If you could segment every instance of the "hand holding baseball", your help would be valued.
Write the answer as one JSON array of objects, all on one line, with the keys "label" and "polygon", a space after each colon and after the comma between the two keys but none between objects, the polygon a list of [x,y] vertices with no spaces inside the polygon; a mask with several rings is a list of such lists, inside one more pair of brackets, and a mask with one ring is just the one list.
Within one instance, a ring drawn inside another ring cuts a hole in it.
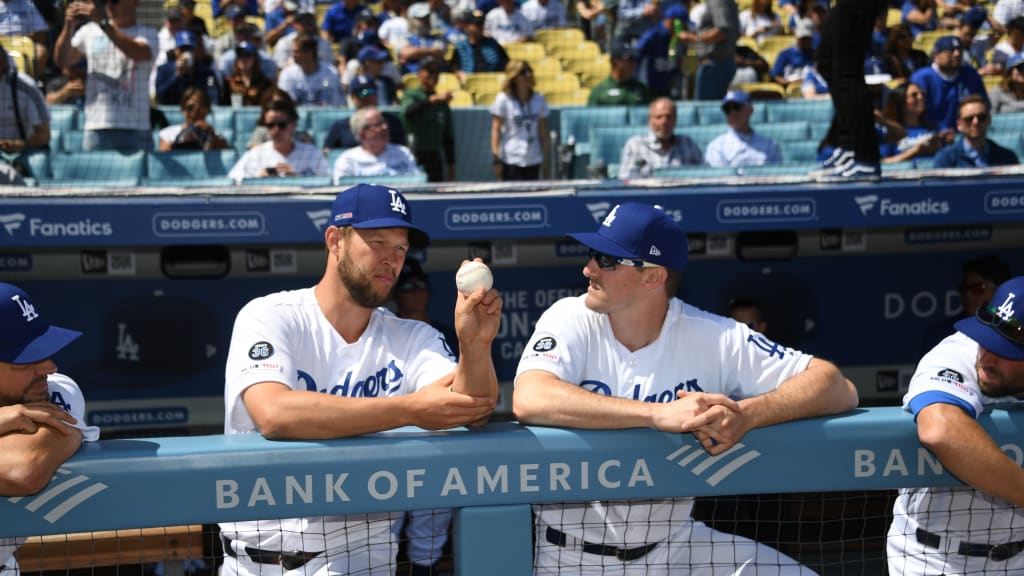
[{"label": "hand holding baseball", "polygon": [[483,287],[485,291],[489,291],[493,285],[493,276],[491,271],[488,266],[478,259],[473,261],[465,261],[456,273],[455,279],[458,290],[464,294],[468,295],[476,291],[478,288]]},{"label": "hand holding baseball", "polygon": [[491,344],[496,335],[500,320],[503,301],[497,291],[493,289],[493,277],[489,268],[480,260],[465,261],[456,274],[456,285],[459,291],[455,309],[455,328],[460,342],[460,352],[469,347],[483,347],[489,352]]}]

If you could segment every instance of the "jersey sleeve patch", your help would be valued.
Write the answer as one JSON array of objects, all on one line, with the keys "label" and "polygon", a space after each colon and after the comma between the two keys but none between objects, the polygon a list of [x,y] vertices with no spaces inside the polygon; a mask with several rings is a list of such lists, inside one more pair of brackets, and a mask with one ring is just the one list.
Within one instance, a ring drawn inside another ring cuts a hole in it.
[{"label": "jersey sleeve patch", "polygon": [[549,337],[543,337],[539,339],[535,342],[533,346],[533,350],[537,352],[549,352],[553,350],[557,347],[557,342],[553,337],[547,336]]},{"label": "jersey sleeve patch", "polygon": [[273,345],[270,343],[265,341],[261,341],[253,344],[248,353],[248,357],[252,360],[264,360],[272,357],[275,351]]}]

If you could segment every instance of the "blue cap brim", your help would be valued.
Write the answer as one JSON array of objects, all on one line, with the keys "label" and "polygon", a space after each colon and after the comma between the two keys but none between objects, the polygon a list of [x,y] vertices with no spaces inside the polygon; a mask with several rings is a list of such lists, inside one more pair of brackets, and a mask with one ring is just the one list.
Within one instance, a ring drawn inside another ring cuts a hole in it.
[{"label": "blue cap brim", "polygon": [[969,317],[955,323],[955,328],[975,341],[985,349],[1001,357],[1011,360],[1024,360],[1024,346],[1015,343],[1003,336],[995,329],[982,323],[975,317]]},{"label": "blue cap brim", "polygon": [[81,332],[66,329],[54,326],[50,326],[45,332],[20,349],[9,350],[0,352],[0,361],[12,364],[29,364],[36,363],[51,357],[76,339],[81,336]]},{"label": "blue cap brim", "polygon": [[642,259],[642,256],[629,251],[600,233],[589,232],[587,233],[573,233],[567,235],[590,248],[602,253],[619,258]]},{"label": "blue cap brim", "polygon": [[428,234],[423,230],[400,218],[377,218],[363,221],[349,225],[356,229],[402,228],[408,229],[408,234],[410,245],[414,248],[425,248],[429,246],[430,240]]}]

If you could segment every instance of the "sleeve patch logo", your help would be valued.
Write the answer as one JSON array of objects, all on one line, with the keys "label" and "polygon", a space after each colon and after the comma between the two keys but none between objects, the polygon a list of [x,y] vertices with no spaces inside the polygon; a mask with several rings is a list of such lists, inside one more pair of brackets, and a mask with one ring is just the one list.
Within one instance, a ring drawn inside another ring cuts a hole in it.
[{"label": "sleeve patch logo", "polygon": [[556,348],[557,344],[554,338],[550,337],[543,337],[536,342],[533,347],[533,350],[537,352],[548,352]]},{"label": "sleeve patch logo", "polygon": [[940,379],[946,381],[962,384],[964,380],[963,376],[958,372],[951,369],[946,368],[939,371],[936,376]]},{"label": "sleeve patch logo", "polygon": [[261,360],[269,358],[274,355],[274,348],[269,342],[261,341],[253,345],[250,349],[248,355],[251,360]]}]

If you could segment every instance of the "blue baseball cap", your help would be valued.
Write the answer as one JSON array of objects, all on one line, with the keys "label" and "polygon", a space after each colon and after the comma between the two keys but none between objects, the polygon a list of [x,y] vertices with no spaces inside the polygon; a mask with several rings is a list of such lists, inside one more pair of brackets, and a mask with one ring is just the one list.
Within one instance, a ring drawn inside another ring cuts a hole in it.
[{"label": "blue baseball cap", "polygon": [[363,74],[359,74],[351,80],[349,87],[349,93],[354,96],[361,97],[370,96],[377,93],[376,83],[373,78]]},{"label": "blue baseball cap", "polygon": [[615,257],[642,260],[678,271],[684,270],[688,257],[688,246],[685,233],[680,225],[660,207],[646,204],[626,202],[615,206],[604,219],[597,232],[573,233],[567,235],[594,250]]},{"label": "blue baseball cap", "polygon": [[386,60],[390,57],[387,51],[372,45],[365,45],[357,52],[357,59],[362,62],[371,61],[382,61]]},{"label": "blue baseball cap", "polygon": [[987,21],[987,11],[985,8],[978,6],[974,6],[963,13],[961,19],[961,23],[970,26],[971,28],[978,29]]},{"label": "blue baseball cap", "polygon": [[[1003,283],[996,290],[990,302],[979,308],[975,316],[956,322],[955,328],[975,341],[984,348],[997,355],[1010,360],[1024,360],[1024,276],[1018,276]],[[1021,313],[1017,313],[1016,309],[1019,304],[1022,309]]]},{"label": "blue baseball cap", "polygon": [[225,11],[225,15],[228,20],[234,20],[240,17],[245,18],[245,11],[240,7],[236,5],[230,5]]},{"label": "blue baseball cap", "polygon": [[429,245],[429,237],[425,231],[412,224],[412,215],[411,208],[403,195],[396,189],[378,185],[362,183],[345,190],[338,194],[333,204],[329,225],[340,227],[350,226],[356,229],[399,228],[407,228],[410,245],[415,248],[424,248]]},{"label": "blue baseball cap", "polygon": [[31,364],[49,358],[80,336],[80,332],[53,326],[37,310],[26,293],[16,286],[0,282],[0,325],[4,326],[0,334],[0,362],[15,364]]},{"label": "blue baseball cap", "polygon": [[195,35],[190,30],[179,30],[175,35],[175,43],[176,47],[183,47],[187,46],[191,47],[195,47]]},{"label": "blue baseball cap", "polygon": [[237,44],[235,48],[236,54],[245,54],[256,55],[258,51],[257,47],[253,44],[247,41],[242,41]]},{"label": "blue baseball cap", "polygon": [[963,50],[963,44],[959,37],[951,35],[947,35],[939,38],[934,42],[932,53],[937,54],[944,51],[950,51],[954,49],[958,49]]},{"label": "blue baseball cap", "polygon": [[667,8],[663,15],[663,19],[680,20],[687,21],[689,17],[687,9],[684,5],[677,3]]},{"label": "blue baseball cap", "polygon": [[722,99],[722,105],[723,107],[728,104],[733,103],[746,105],[747,104],[751,104],[752,100],[749,94],[742,90],[729,90]]}]

